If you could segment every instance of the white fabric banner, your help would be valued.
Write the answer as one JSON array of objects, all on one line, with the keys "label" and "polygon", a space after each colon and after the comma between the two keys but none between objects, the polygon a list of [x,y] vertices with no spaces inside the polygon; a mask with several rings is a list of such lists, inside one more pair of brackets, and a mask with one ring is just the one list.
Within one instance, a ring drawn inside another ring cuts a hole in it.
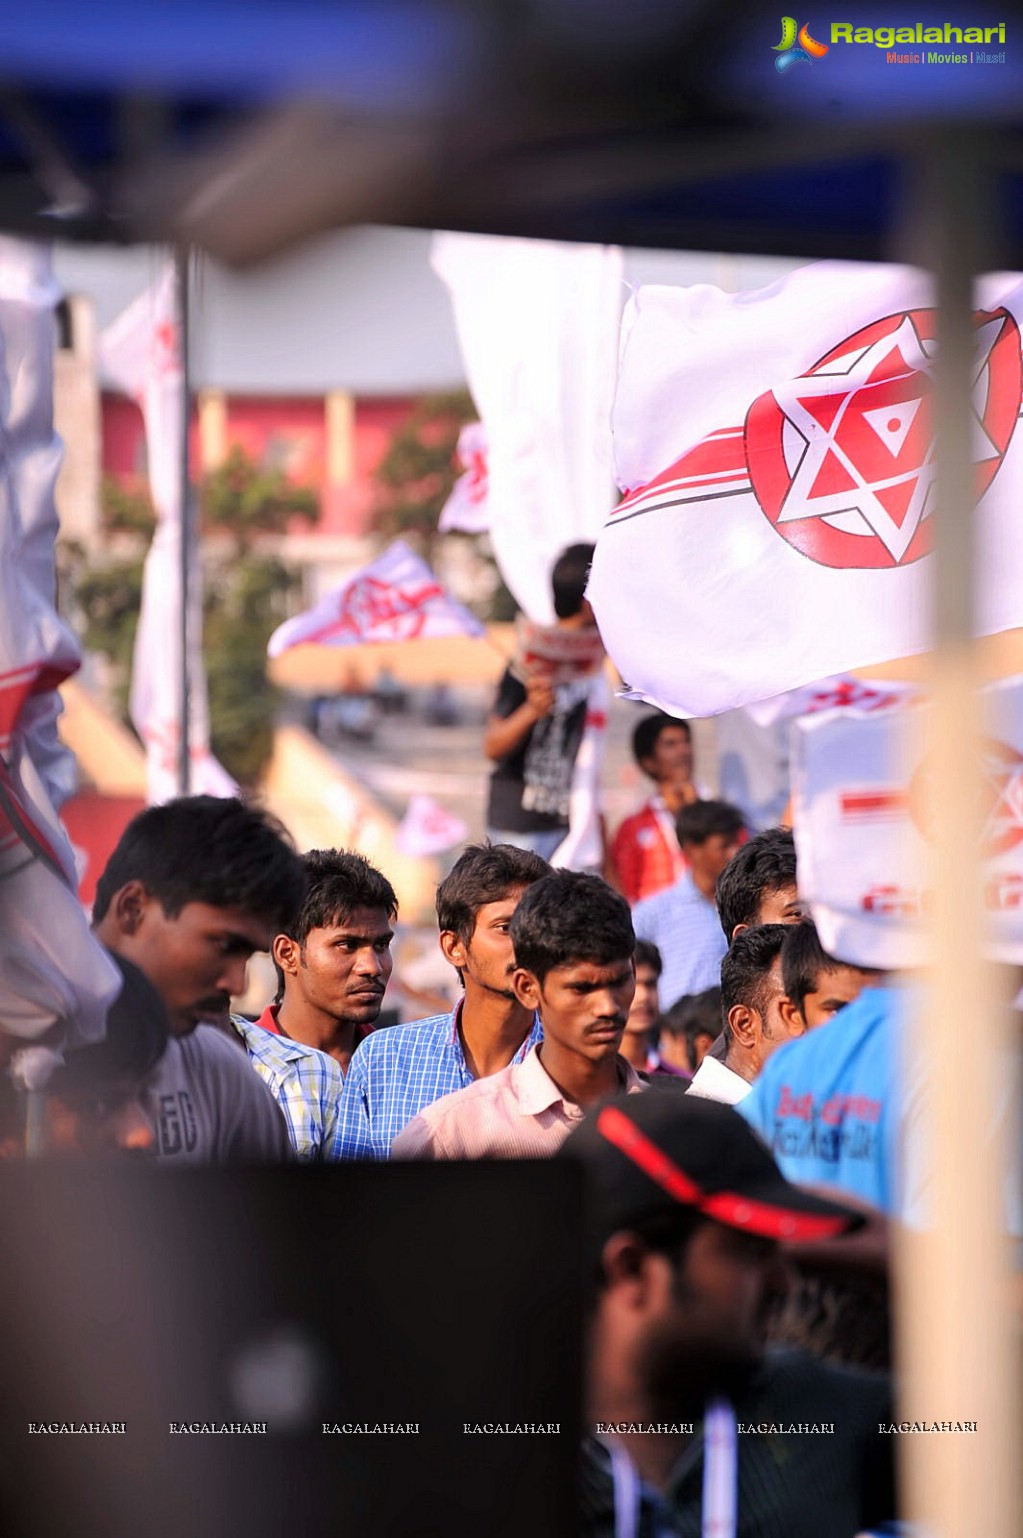
[{"label": "white fabric banner", "polygon": [[749,716],[758,726],[767,727],[778,721],[840,708],[854,708],[869,712],[888,709],[906,703],[919,692],[917,686],[899,681],[879,681],[870,683],[848,675],[837,675],[770,698],[747,707]]},{"label": "white fabric banner", "polygon": [[463,634],[480,638],[487,629],[471,612],[448,595],[428,565],[404,541],[398,540],[314,607],[286,621],[274,631],[267,645],[268,654],[272,659],[298,644],[309,643],[337,647],[384,641],[396,641]]},{"label": "white fabric banner", "polygon": [[0,977],[0,1032],[29,1041],[62,1026],[64,1046],[74,1046],[102,1037],[107,1007],[120,990],[120,975],[92,934],[79,901],[73,853],[57,811],[75,785],[74,760],[57,738],[56,724],[61,708],[56,686],[80,665],[77,640],[55,613],[54,543],[58,524],[53,492],[63,449],[53,430],[54,307],[59,297],[49,247],[0,237]]},{"label": "white fabric banner", "polygon": [[460,431],[455,458],[462,471],[441,513],[438,523],[438,532],[486,533],[490,527],[490,516],[488,500],[488,466],[486,432],[481,422],[468,422]]},{"label": "white fabric banner", "polygon": [[419,794],[410,797],[405,814],[396,831],[395,846],[400,853],[417,859],[440,853],[464,842],[468,833],[467,824],[460,818],[449,812],[430,796]]},{"label": "white fabric banner", "polygon": [[[147,749],[147,798],[154,805],[178,795],[181,705],[181,446],[185,401],[173,268],[168,262],[152,286],[130,304],[100,337],[100,354],[105,371],[141,406],[145,424],[150,486],[158,523],[145,565],[142,600],[134,651],[130,704],[132,720]],[[201,572],[194,543],[189,567],[189,718],[190,792],[232,797],[238,792],[238,785],[210,753],[207,690],[201,650],[202,618]]]},{"label": "white fabric banner", "polygon": [[549,576],[556,557],[567,545],[594,540],[614,501],[610,425],[619,320],[624,292],[620,249],[443,232],[434,238],[433,266],[450,290],[467,380],[485,429],[488,451],[488,505],[491,537],[497,565],[516,600],[530,618],[548,624],[553,618]]},{"label": "white fabric banner", "polygon": [[[793,724],[793,799],[800,896],[809,904],[827,952],[860,965],[899,969],[925,963],[929,931],[928,846],[930,819],[928,760],[920,757],[918,713],[929,707],[867,713],[850,708],[802,718]],[[985,869],[984,891],[994,959],[1017,964],[1023,962],[1023,679],[1015,678],[984,689],[989,720],[983,746],[987,797],[982,853]]]},{"label": "white fabric banner", "polygon": [[[626,312],[614,423],[617,475],[626,495],[599,537],[589,592],[609,653],[633,692],[674,714],[704,716],[764,699],[848,669],[920,652],[930,645],[930,559],[935,462],[929,398],[936,351],[932,284],[927,274],[905,267],[821,262],[760,291],[731,295],[710,287],[638,289]],[[1023,434],[1015,438],[1021,395],[1020,317],[1023,313],[1023,279],[1002,273],[979,281],[975,331],[974,443],[982,634],[1023,624],[1023,541],[1017,513],[1023,487]]]}]

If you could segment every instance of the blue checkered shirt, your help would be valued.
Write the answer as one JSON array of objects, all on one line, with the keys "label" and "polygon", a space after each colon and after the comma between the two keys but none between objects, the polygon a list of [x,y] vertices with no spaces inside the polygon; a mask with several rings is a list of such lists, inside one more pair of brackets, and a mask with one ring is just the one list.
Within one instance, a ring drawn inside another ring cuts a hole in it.
[{"label": "blue checkered shirt", "polygon": [[[475,1082],[467,1065],[457,1023],[464,1000],[460,1000],[451,1013],[376,1031],[355,1050],[345,1079],[340,1108],[341,1158],[387,1158],[394,1138],[424,1107]],[[532,1028],[511,1062],[521,1063],[534,1044],[543,1040],[539,1017],[534,1017]]]},{"label": "blue checkered shirt", "polygon": [[339,1065],[333,1058],[316,1049],[271,1032],[244,1017],[231,1015],[232,1024],[245,1045],[251,1065],[267,1085],[284,1114],[292,1144],[300,1161],[336,1161],[341,1157],[340,1124],[339,1114],[343,1080]]},{"label": "blue checkered shirt", "polygon": [[720,964],[728,948],[715,905],[698,891],[690,874],[686,874],[673,885],[635,904],[632,915],[636,936],[657,944],[664,965],[658,987],[661,1009],[667,1010],[683,995],[696,993],[720,984]]}]

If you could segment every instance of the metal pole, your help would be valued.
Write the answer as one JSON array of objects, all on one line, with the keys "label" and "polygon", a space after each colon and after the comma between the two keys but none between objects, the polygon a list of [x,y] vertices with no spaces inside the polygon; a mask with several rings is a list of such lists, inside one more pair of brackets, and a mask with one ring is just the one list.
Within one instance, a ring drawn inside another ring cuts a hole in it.
[{"label": "metal pole", "polygon": [[190,413],[189,284],[189,248],[180,245],[175,251],[175,269],[182,398],[180,458],[180,617],[180,695],[178,761],[178,794],[186,797],[190,791],[190,690],[189,657],[191,595],[190,590],[190,571],[194,533],[191,503],[189,440]]},{"label": "metal pole", "polygon": [[991,265],[991,199],[985,141],[960,131],[930,137],[921,164],[911,166],[918,202],[910,258],[935,272],[938,315],[934,405],[937,476],[934,512],[932,706],[923,746],[930,769],[928,822],[933,843],[934,956],[925,997],[912,1037],[908,1083],[927,1081],[923,1131],[931,1176],[933,1228],[922,1234],[900,1234],[896,1246],[897,1355],[900,1372],[900,1418],[910,1421],[976,1423],[976,1433],[900,1437],[905,1514],[936,1538],[1016,1538],[1014,1444],[1017,1439],[1018,1350],[1009,1305],[1009,1248],[1004,1232],[1004,1164],[989,1125],[996,1059],[1005,1026],[992,968],[986,961],[981,846],[983,816],[981,671],[975,638],[977,572],[971,430],[974,345],[973,276]]}]

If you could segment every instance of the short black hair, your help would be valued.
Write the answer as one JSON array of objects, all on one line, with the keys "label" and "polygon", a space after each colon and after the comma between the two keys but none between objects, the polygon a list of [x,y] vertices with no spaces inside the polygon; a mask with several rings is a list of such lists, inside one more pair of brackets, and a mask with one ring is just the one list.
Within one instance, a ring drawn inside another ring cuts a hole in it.
[{"label": "short black hair", "polygon": [[359,852],[340,849],[309,850],[302,858],[307,883],[303,901],[290,918],[284,921],[281,930],[302,945],[312,930],[346,923],[356,908],[381,908],[391,920],[397,916],[398,902],[391,882]]},{"label": "short black hair", "polygon": [[[303,960],[305,943],[311,930],[345,924],[356,908],[383,909],[393,921],[399,908],[397,898],[389,879],[358,852],[346,850],[322,849],[308,851],[302,858],[306,881],[302,900],[291,913],[281,919],[278,931],[287,935],[299,944]],[[277,982],[276,1003],[283,1001],[285,982],[284,973],[274,957],[273,961]]]},{"label": "short black hair", "polygon": [[716,899],[721,925],[727,940],[731,941],[736,927],[741,924],[755,925],[763,898],[770,893],[796,884],[796,853],[792,830],[776,826],[754,835],[735,854],[719,877],[716,890]]},{"label": "short black hair", "polygon": [[822,976],[847,966],[856,971],[864,972],[868,970],[829,955],[821,944],[816,926],[811,920],[806,919],[795,925],[790,924],[782,950],[782,969],[785,992],[802,1015],[806,995],[818,991]]},{"label": "short black hair", "polygon": [[644,759],[649,757],[655,750],[657,742],[662,731],[669,727],[680,727],[690,741],[692,736],[690,724],[687,720],[675,718],[663,713],[643,717],[634,727],[632,735],[632,752],[636,763],[641,766]]},{"label": "short black hair", "polygon": [[464,945],[471,943],[480,909],[489,903],[501,901],[515,888],[530,886],[551,873],[550,864],[535,853],[506,843],[496,844],[485,842],[466,847],[436,890],[436,907],[439,930],[455,933]]},{"label": "short black hair", "polygon": [[771,924],[758,926],[739,932],[721,963],[721,1013],[726,1041],[731,1043],[731,1033],[728,1023],[729,1012],[735,1005],[742,1004],[764,1015],[768,974],[779,955],[791,926]]},{"label": "short black hair", "polygon": [[743,831],[745,822],[742,812],[732,804],[724,801],[699,799],[682,807],[677,816],[676,825],[679,842],[700,845],[713,836],[735,837]]},{"label": "short black hair", "polygon": [[655,973],[656,977],[660,977],[663,970],[663,960],[660,949],[654,942],[641,938],[637,938],[633,955],[634,964],[637,969],[641,966],[650,967]]},{"label": "short black hair", "polygon": [[695,994],[683,995],[665,1012],[659,1017],[657,1024],[658,1035],[665,1033],[671,1036],[682,1036],[686,1040],[690,1068],[695,1070],[695,1038],[702,1034],[709,1035],[713,1041],[721,1032],[721,990],[719,986],[714,986]]},{"label": "short black hair", "polygon": [[97,883],[93,914],[97,922],[103,919],[115,894],[130,881],[138,880],[172,918],[189,902],[202,902],[218,908],[238,908],[254,914],[274,925],[299,906],[306,885],[303,865],[284,826],[267,811],[234,798],[197,796],[180,798],[141,811],[127,826]]},{"label": "short black hair", "polygon": [[66,1052],[64,1064],[55,1070],[48,1084],[48,1090],[55,1094],[120,1082],[138,1082],[156,1066],[165,1051],[169,1034],[167,1009],[161,995],[146,975],[126,957],[107,951],[108,956],[122,974],[122,990],[107,1012],[104,1037],[100,1041]]},{"label": "short black hair", "polygon": [[632,958],[636,942],[628,903],[599,876],[558,869],[531,886],[523,896],[513,916],[510,929],[517,964],[532,974],[541,985],[552,969],[582,961],[601,965]]},{"label": "short black hair", "polygon": [[584,602],[586,586],[595,548],[592,543],[578,543],[564,549],[554,563],[551,574],[551,581],[553,604],[556,616],[563,619],[573,617],[579,613]]}]

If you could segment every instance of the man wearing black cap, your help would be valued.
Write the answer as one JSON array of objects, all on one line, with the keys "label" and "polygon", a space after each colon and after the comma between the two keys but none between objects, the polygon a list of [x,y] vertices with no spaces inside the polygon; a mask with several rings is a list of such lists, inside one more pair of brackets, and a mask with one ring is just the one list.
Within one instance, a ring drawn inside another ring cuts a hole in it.
[{"label": "man wearing black cap", "polygon": [[594,1268],[582,1492],[584,1538],[672,1538],[710,1532],[744,1538],[847,1538],[895,1512],[890,1443],[877,1429],[891,1418],[888,1382],[883,1376],[827,1365],[797,1353],[765,1354],[766,1318],[782,1287],[779,1243],[817,1242],[851,1231],[860,1220],[850,1209],[792,1186],[782,1177],[765,1146],[728,1106],[653,1089],[597,1108],[569,1137],[558,1156],[581,1159],[590,1176],[588,1233]]}]

